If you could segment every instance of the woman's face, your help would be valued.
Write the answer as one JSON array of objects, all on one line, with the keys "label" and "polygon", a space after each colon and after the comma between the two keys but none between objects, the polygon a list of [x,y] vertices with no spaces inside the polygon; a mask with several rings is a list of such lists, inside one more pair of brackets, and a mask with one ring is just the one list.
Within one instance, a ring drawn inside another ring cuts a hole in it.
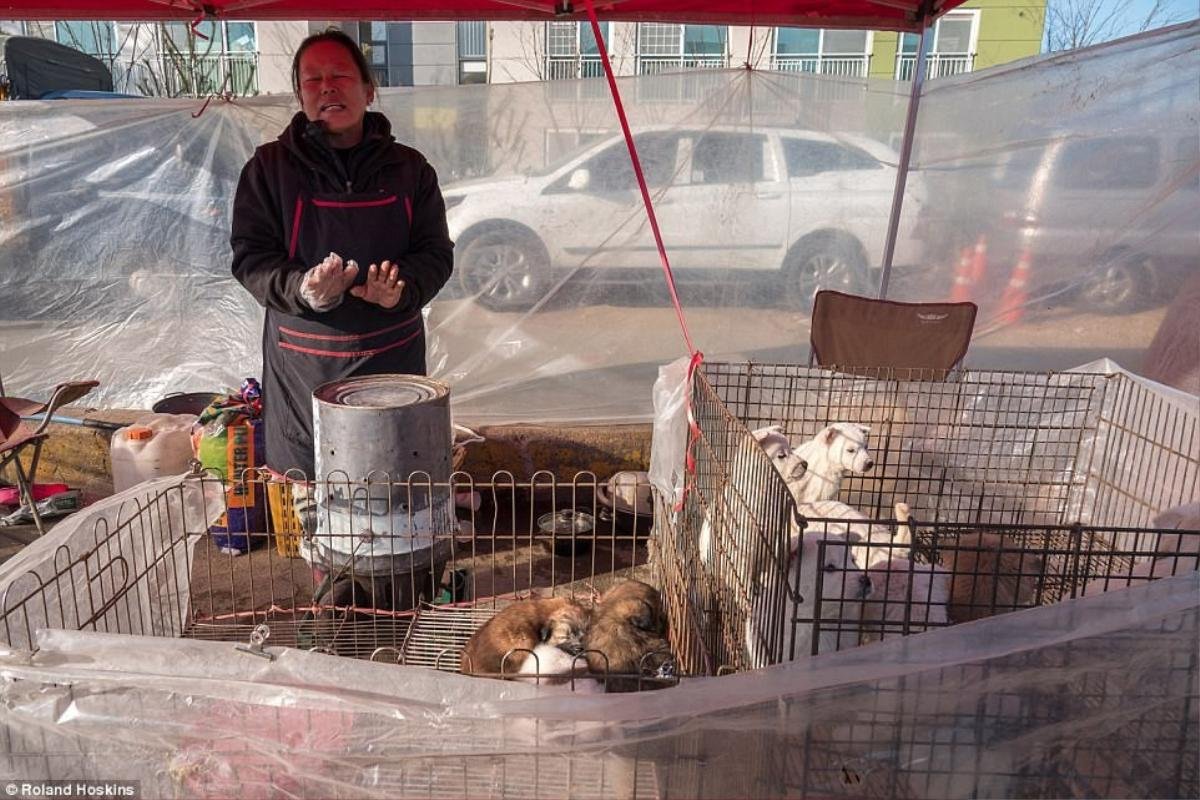
[{"label": "woman's face", "polygon": [[336,146],[352,146],[361,139],[364,113],[374,96],[374,88],[364,81],[351,54],[340,44],[330,41],[322,41],[308,47],[302,54],[300,64],[300,98],[302,109],[309,120],[323,123],[332,143]]}]

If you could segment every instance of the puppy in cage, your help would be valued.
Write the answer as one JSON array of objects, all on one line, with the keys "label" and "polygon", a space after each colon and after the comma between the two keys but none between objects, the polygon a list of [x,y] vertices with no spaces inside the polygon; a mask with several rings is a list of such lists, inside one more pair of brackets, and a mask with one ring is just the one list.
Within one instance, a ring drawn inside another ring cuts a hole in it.
[{"label": "puppy in cage", "polygon": [[784,476],[797,503],[811,503],[835,498],[839,493],[843,477],[849,474],[861,475],[870,471],[875,466],[868,444],[869,427],[860,424],[840,422],[827,426],[811,439],[794,448],[794,455],[807,464],[802,476],[791,478]]},{"label": "puppy in cage", "polygon": [[871,552],[882,552],[883,558],[873,558],[868,565],[868,575],[871,580],[871,592],[862,608],[862,636],[864,643],[880,640],[888,630],[913,633],[949,624],[948,609],[951,591],[950,573],[938,565],[914,562],[911,555],[912,535],[911,510],[907,503],[897,502],[894,511],[898,526],[890,548],[873,548]]},{"label": "puppy in cage", "polygon": [[674,677],[674,662],[667,639],[667,619],[658,590],[648,584],[635,580],[627,580],[608,590],[595,607],[584,641],[590,672],[603,681],[608,692],[627,692],[662,687],[665,683],[653,680],[649,681],[630,676],[646,676],[665,680]]},{"label": "puppy in cage", "polygon": [[[754,585],[745,626],[745,644],[748,666],[753,669],[764,667],[771,661],[771,632],[781,618],[784,628],[782,661],[793,661],[813,654],[814,636],[816,632],[816,653],[828,653],[858,644],[861,603],[871,595],[871,580],[855,559],[851,546],[860,540],[856,533],[803,532],[795,526],[790,536],[790,548],[786,573],[781,574],[774,562],[770,562]],[[782,619],[778,598],[782,595]]]},{"label": "puppy in cage", "polygon": [[[808,468],[807,463],[795,453],[787,436],[780,425],[773,425],[751,431],[754,440],[770,458],[772,465],[790,487],[795,483],[802,480]],[[711,519],[706,513],[698,538],[699,556],[702,563],[708,567],[714,560],[713,528]],[[736,452],[730,471],[735,480],[740,476],[752,473],[754,460],[748,450],[750,446],[744,441]],[[727,484],[724,491],[730,490]],[[728,511],[728,500],[725,505]]]},{"label": "puppy in cage", "polygon": [[515,679],[533,683],[543,686],[567,688],[574,693],[599,694],[604,693],[605,689],[602,681],[589,676],[590,669],[586,655],[581,652],[573,653],[558,646],[540,642],[527,656],[523,661]]},{"label": "puppy in cage", "polygon": [[873,523],[867,515],[847,504],[837,500],[821,500],[797,505],[796,512],[806,523],[805,531],[812,533],[835,533],[848,536],[853,534],[850,546],[856,562],[862,569],[869,569],[891,558],[896,536],[889,525],[882,523]]},{"label": "puppy in cage", "polygon": [[946,545],[938,548],[938,563],[950,573],[950,600],[948,606],[948,617],[954,623],[967,622],[1037,605],[1039,587],[1046,574],[1044,561],[1039,555],[1023,548],[1019,542],[1000,533],[984,531],[964,532],[953,539],[942,538]]},{"label": "puppy in cage", "polygon": [[591,609],[565,596],[518,601],[503,609],[481,626],[468,640],[460,660],[460,671],[464,674],[491,677],[506,677],[518,674],[527,658],[541,645],[560,650],[572,656],[583,652],[584,636],[591,618]]},{"label": "puppy in cage", "polygon": [[1121,559],[1109,559],[1104,574],[1089,581],[1084,588],[1084,594],[1089,595],[1140,584],[1150,580],[1178,575],[1200,569],[1200,505],[1200,501],[1171,508],[1158,514],[1151,523],[1156,532],[1149,534],[1149,540],[1128,542],[1129,534],[1124,534],[1126,542],[1116,547],[1131,554]]}]

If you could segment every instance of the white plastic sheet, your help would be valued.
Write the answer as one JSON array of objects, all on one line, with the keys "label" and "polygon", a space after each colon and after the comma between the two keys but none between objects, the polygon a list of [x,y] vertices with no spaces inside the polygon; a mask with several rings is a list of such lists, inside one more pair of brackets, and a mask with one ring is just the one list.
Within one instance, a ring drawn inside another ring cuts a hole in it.
[{"label": "white plastic sheet", "polygon": [[31,648],[36,630],[45,626],[73,629],[88,628],[125,633],[172,637],[182,635],[188,610],[191,548],[226,507],[216,482],[188,481],[177,475],[146,482],[76,512],[0,566],[0,640],[13,647]]},{"label": "white plastic sheet", "polygon": [[[985,239],[987,258],[969,292],[984,310],[969,362],[988,368],[1064,368],[1106,354],[1135,370],[1177,280],[1196,268],[1200,226],[1197,73],[1200,27],[1189,25],[1093,49],[929,83],[924,96],[891,286],[901,300],[950,297],[965,248]],[[0,372],[9,391],[37,397],[64,378],[97,377],[103,384],[89,402],[143,408],[170,391],[218,390],[260,370],[260,310],[229,274],[228,230],[237,173],[257,143],[276,137],[296,107],[281,95],[226,103],[171,100],[19,102],[0,106]],[[377,101],[400,139],[424,151],[439,172],[457,245],[455,276],[428,311],[430,373],[451,383],[459,419],[479,421],[649,420],[655,369],[685,351],[604,80],[384,90]],[[744,70],[627,77],[620,82],[697,346],[711,359],[803,362],[807,357],[808,304],[817,286],[875,292],[909,85],[905,83]],[[1028,242],[1027,288],[1012,279]]]},{"label": "white plastic sheet", "polygon": [[1200,622],[1200,576],[1193,574],[736,676],[692,680],[676,688],[638,695],[565,696],[532,687],[269,647],[273,660],[243,652],[228,643],[168,640],[58,631],[40,633],[37,652],[0,653],[0,762],[6,779],[82,778],[141,781],[141,797],[770,797],[811,795],[915,797],[1194,797],[1200,729],[1193,698]]},{"label": "white plastic sheet", "polygon": [[688,380],[691,358],[683,357],[660,367],[653,389],[654,418],[649,476],[654,486],[663,497],[671,498],[672,505],[682,499],[687,440],[687,409],[692,388]]}]

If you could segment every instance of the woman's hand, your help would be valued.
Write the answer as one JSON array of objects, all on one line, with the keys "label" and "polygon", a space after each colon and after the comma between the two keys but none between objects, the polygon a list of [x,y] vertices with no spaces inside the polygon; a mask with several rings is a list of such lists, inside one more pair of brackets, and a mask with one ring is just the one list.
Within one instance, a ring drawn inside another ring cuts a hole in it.
[{"label": "woman's hand", "polygon": [[306,272],[301,284],[300,293],[302,299],[313,311],[322,312],[331,310],[339,305],[347,289],[353,284],[358,272],[358,265],[352,259],[344,265],[340,256],[331,252],[323,261]]},{"label": "woman's hand", "polygon": [[406,284],[398,278],[398,268],[389,261],[385,261],[379,266],[373,264],[369,267],[365,284],[351,289],[350,294],[363,300],[380,306],[385,309],[394,308],[399,302]]}]

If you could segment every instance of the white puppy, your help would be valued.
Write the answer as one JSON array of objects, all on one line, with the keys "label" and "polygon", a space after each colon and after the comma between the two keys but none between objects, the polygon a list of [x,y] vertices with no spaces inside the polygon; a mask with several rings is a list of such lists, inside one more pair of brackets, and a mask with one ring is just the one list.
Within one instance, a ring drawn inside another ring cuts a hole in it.
[{"label": "white puppy", "polygon": [[[756,584],[745,626],[745,642],[749,667],[754,668],[766,667],[774,632],[782,628],[783,662],[804,658],[812,654],[813,634],[816,619],[823,620],[830,629],[819,632],[817,653],[822,654],[858,644],[859,603],[870,594],[870,580],[855,561],[849,545],[852,538],[842,534],[815,535],[792,532],[786,578],[774,565],[763,572]],[[816,604],[818,571],[820,575],[820,610]]]},{"label": "white puppy", "polygon": [[771,425],[751,432],[770,458],[776,469],[787,482],[797,481],[803,478],[809,467],[806,462],[793,448],[781,425]]},{"label": "white puppy", "polygon": [[543,686],[584,694],[604,694],[604,687],[599,681],[584,676],[588,673],[588,663],[586,657],[574,655],[557,646],[546,643],[541,643],[533,648],[532,655],[524,659],[515,679]]},{"label": "white puppy", "polygon": [[798,505],[836,498],[839,491],[842,479],[846,474],[863,474],[871,470],[874,463],[868,447],[868,427],[852,423],[836,423],[823,429],[814,437],[794,449],[794,455],[807,466],[801,478],[787,480]]},{"label": "white puppy", "polygon": [[[912,530],[909,505],[901,502],[895,505],[895,517],[900,523],[892,543],[895,552],[873,562],[866,572],[871,580],[871,592],[862,610],[864,642],[882,639],[885,632],[913,633],[948,624],[948,605],[950,598],[951,574],[939,565],[918,563],[911,560]],[[876,552],[888,550],[875,547]]]},{"label": "white puppy", "polygon": [[[1130,567],[1125,567],[1115,562],[1110,565],[1111,574],[1091,580],[1084,588],[1083,595],[1089,595],[1142,584],[1150,580],[1182,574],[1200,569],[1200,534],[1195,533],[1200,527],[1200,503],[1191,503],[1161,512],[1152,522],[1152,526],[1159,532],[1151,534],[1154,542],[1154,555],[1141,557]],[[1184,533],[1171,533],[1172,530],[1188,531]]]},{"label": "white puppy", "polygon": [[[775,468],[789,484],[803,478],[807,465],[793,450],[781,426],[773,425],[755,430],[750,433],[766,453]],[[698,540],[700,561],[706,566],[711,565],[715,557],[711,515],[705,514]],[[750,475],[755,460],[743,446],[735,454],[730,467],[730,477],[733,481]],[[732,487],[726,483],[723,499],[726,514],[730,514],[730,505],[736,503]]]},{"label": "white puppy", "polygon": [[[892,558],[894,553],[892,528],[885,523],[871,523],[869,517],[858,510],[838,500],[819,500],[814,502],[797,505],[797,513],[809,520],[805,532],[810,534],[835,533],[846,535],[853,534],[851,548],[856,562],[862,569],[869,569]],[[907,555],[907,544],[902,542],[903,554]],[[812,520],[828,520],[817,522]]]}]

